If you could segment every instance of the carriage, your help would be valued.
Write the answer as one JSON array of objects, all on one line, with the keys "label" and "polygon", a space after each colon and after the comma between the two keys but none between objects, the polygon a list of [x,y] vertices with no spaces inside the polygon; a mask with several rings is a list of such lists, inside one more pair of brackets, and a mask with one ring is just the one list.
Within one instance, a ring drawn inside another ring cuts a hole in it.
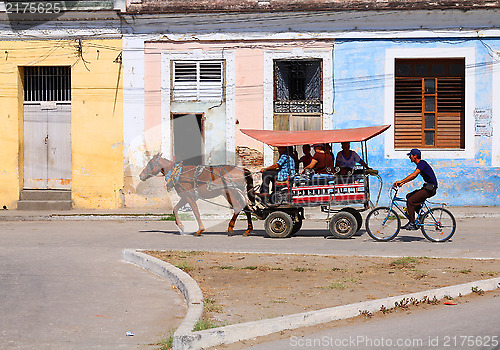
[{"label": "carriage", "polygon": [[[320,207],[327,215],[328,228],[332,236],[336,238],[350,238],[362,227],[362,217],[360,213],[368,209],[371,205],[370,194],[370,176],[374,176],[380,183],[378,187],[377,203],[382,186],[382,181],[377,171],[370,168],[366,169],[361,168],[354,168],[346,174],[340,175],[339,169],[330,169],[329,174],[298,174],[282,182],[275,181],[270,201],[253,208],[254,213],[265,220],[265,231],[271,238],[284,238],[299,232],[304,218],[304,207]],[[361,158],[368,165],[368,154],[367,141],[388,129],[390,125],[334,130],[286,131],[242,129],[243,133],[270,146],[298,146],[308,144],[327,144],[347,142],[361,142]]]}]

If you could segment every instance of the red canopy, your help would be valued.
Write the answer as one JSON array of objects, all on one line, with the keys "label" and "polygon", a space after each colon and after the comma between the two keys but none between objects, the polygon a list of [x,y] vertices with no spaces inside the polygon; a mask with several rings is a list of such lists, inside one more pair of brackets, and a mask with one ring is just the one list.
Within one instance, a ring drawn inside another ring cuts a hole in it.
[{"label": "red canopy", "polygon": [[379,135],[390,127],[390,125],[375,126],[358,128],[330,130],[286,131],[246,129],[241,129],[241,132],[255,139],[272,146],[288,146],[309,144],[326,143],[355,142],[359,142],[368,140],[375,136]]}]

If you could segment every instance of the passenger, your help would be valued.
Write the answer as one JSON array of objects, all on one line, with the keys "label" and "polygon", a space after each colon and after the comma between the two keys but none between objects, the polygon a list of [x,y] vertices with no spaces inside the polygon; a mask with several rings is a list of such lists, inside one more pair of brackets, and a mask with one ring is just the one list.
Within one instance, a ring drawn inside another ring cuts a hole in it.
[{"label": "passenger", "polygon": [[304,168],[304,172],[307,169],[313,169],[316,174],[326,174],[331,173],[334,165],[334,161],[333,157],[330,153],[326,153],[324,149],[324,144],[315,144],[314,147],[315,153],[309,165]]},{"label": "passenger", "polygon": [[310,152],[311,152],[311,148],[310,145],[303,145],[302,148],[304,155],[300,158],[299,163],[302,163],[304,168],[308,166],[313,158]]},{"label": "passenger", "polygon": [[371,169],[361,158],[355,151],[350,150],[350,142],[342,142],[342,151],[338,152],[336,159],[336,164],[335,166],[340,168],[339,175],[343,175],[347,174],[353,170],[353,169],[357,162],[367,169]]},{"label": "passenger", "polygon": [[288,154],[293,158],[295,166],[295,173],[298,173],[299,169],[299,163],[298,154],[296,150],[295,150],[293,146],[288,146]]},{"label": "passenger", "polygon": [[260,189],[260,193],[256,194],[266,202],[270,198],[269,189],[269,184],[275,180],[281,181],[285,181],[291,176],[295,175],[295,163],[292,156],[289,153],[287,147],[278,147],[279,158],[277,162],[271,166],[260,169],[260,171],[262,174],[262,184]]}]

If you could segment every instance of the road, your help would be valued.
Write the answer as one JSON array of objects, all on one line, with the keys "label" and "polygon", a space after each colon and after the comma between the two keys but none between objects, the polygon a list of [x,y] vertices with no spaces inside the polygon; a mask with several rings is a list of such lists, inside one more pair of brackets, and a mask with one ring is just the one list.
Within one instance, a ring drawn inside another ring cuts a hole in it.
[{"label": "road", "polygon": [[[439,244],[426,241],[418,231],[405,232],[393,242],[384,243],[372,241],[365,233],[348,240],[323,239],[327,224],[321,221],[305,220],[303,228],[296,237],[281,240],[265,238],[262,221],[255,222],[256,230],[252,237],[242,237],[246,222],[238,220],[235,237],[227,237],[225,231],[227,221],[207,224],[208,232],[202,237],[179,235],[173,222],[162,221],[0,221],[0,349],[126,349],[149,348],[147,344],[157,342],[179,324],[184,314],[184,303],[180,294],[167,282],[134,266],[121,261],[121,250],[125,248],[234,251],[349,255],[455,257],[500,259],[500,229],[495,218],[459,220],[457,233],[450,242]],[[136,336],[126,337],[128,331],[133,332]]]}]

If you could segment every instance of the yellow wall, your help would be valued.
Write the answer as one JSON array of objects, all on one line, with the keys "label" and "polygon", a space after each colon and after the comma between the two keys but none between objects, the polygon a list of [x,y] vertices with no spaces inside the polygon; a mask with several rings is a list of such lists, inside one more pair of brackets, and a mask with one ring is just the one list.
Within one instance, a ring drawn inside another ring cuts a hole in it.
[{"label": "yellow wall", "polygon": [[120,63],[114,62],[122,48],[122,40],[82,40],[82,56],[79,52],[79,42],[74,40],[19,41],[0,41],[0,207],[4,205],[14,210],[23,185],[22,162],[23,137],[22,88],[21,66],[52,66],[71,65],[72,96],[71,107],[72,179],[72,198],[74,202],[74,208],[114,208],[122,206],[121,191],[123,187],[123,124],[122,81],[123,73]]}]

